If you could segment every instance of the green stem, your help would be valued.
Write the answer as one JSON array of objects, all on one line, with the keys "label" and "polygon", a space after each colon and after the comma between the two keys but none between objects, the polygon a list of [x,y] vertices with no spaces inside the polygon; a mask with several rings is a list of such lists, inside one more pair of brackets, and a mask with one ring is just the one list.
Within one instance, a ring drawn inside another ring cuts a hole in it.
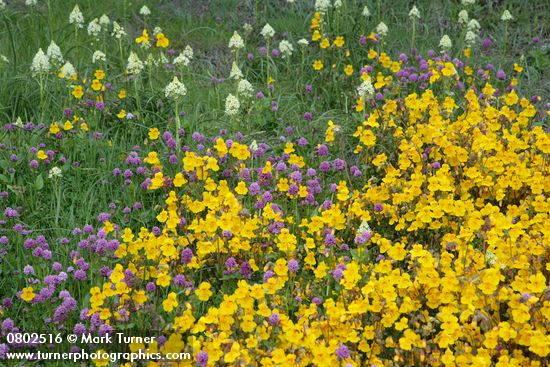
[{"label": "green stem", "polygon": [[179,114],[178,103],[176,103],[175,106],[175,120],[176,130],[175,134],[176,142],[176,147],[177,153],[178,155],[181,151],[181,144],[179,135],[180,125],[180,118]]}]

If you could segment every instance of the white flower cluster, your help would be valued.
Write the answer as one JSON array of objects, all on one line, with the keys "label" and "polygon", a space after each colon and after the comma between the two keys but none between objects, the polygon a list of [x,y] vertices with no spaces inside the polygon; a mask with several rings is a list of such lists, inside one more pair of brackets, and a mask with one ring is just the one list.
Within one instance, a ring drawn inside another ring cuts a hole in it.
[{"label": "white flower cluster", "polygon": [[4,1],[2,0],[0,0],[0,10],[1,10],[5,9],[6,5]]},{"label": "white flower cluster", "polygon": [[440,48],[444,51],[448,51],[449,50],[452,48],[452,42],[449,36],[445,34],[441,39],[439,44]]},{"label": "white flower cluster", "polygon": [[467,27],[468,29],[468,30],[476,32],[480,30],[480,28],[481,28],[479,23],[476,19],[471,19],[468,23]]},{"label": "white flower cluster", "polygon": [[145,61],[145,65],[149,67],[158,66],[160,61],[159,59],[156,59],[152,53],[149,53]]},{"label": "white flower cluster", "polygon": [[92,58],[92,63],[101,62],[105,62],[106,60],[106,54],[99,50],[97,50],[93,53]]},{"label": "white flower cluster", "polygon": [[88,25],[87,27],[87,31],[88,35],[92,36],[96,38],[97,38],[102,29],[102,28],[99,22],[98,18],[94,18]]},{"label": "white flower cluster", "polygon": [[49,179],[62,177],[62,171],[59,167],[55,166],[50,169],[48,176]]},{"label": "white flower cluster", "polygon": [[376,28],[376,32],[379,36],[384,37],[386,36],[388,32],[388,28],[386,24],[384,22],[380,22],[377,26]]},{"label": "white flower cluster", "polygon": [[225,113],[229,116],[234,116],[238,114],[240,107],[240,103],[237,97],[232,94],[229,94],[226,99],[225,104]]},{"label": "white flower cluster", "polygon": [[416,6],[414,5],[412,9],[411,9],[409,13],[409,17],[412,19],[415,18],[420,19],[420,12]]},{"label": "white flower cluster", "polygon": [[243,28],[245,35],[249,35],[252,31],[253,29],[252,25],[251,25],[248,23],[244,23]]},{"label": "white flower cluster", "polygon": [[465,24],[468,22],[469,18],[469,16],[467,10],[464,9],[460,11],[458,15],[458,20],[459,24]]},{"label": "white flower cluster", "polygon": [[504,11],[501,17],[501,21],[508,22],[506,21],[510,21],[514,19],[512,15],[509,10],[504,10]]},{"label": "white flower cluster", "polygon": [[335,9],[339,9],[342,5],[342,1],[340,0],[335,0],[333,5]]},{"label": "white flower cluster", "polygon": [[2,61],[4,63],[9,63],[9,61],[7,57],[5,55],[1,54],[0,55],[0,61]]},{"label": "white flower cluster", "polygon": [[260,32],[263,37],[267,39],[268,38],[272,38],[275,34],[275,32],[273,28],[267,23],[266,23],[262,30]]},{"label": "white flower cluster", "polygon": [[113,24],[113,29],[112,36],[116,38],[116,39],[120,39],[125,36],[126,36],[127,33],[126,32],[124,29],[118,22],[114,21]]},{"label": "white flower cluster", "polygon": [[75,5],[69,16],[69,23],[74,25],[79,28],[83,28],[84,26],[84,18],[82,13],[80,10],[78,5]]},{"label": "white flower cluster", "polygon": [[366,6],[365,6],[362,11],[362,16],[367,17],[369,17],[371,14],[369,8]]},{"label": "white flower cluster", "polygon": [[60,70],[59,77],[64,78],[69,80],[75,78],[77,74],[75,69],[73,65],[69,62],[67,61],[61,68]]},{"label": "white flower cluster", "polygon": [[108,27],[111,23],[110,18],[105,14],[103,14],[99,19],[99,23],[106,32],[108,28]]},{"label": "white flower cluster", "polygon": [[287,58],[291,56],[294,50],[293,46],[290,42],[286,40],[282,40],[279,44],[279,48],[283,58]]},{"label": "white flower cluster", "polygon": [[475,0],[462,0],[462,5],[466,6],[475,4]]},{"label": "white flower cluster", "polygon": [[315,10],[322,13],[326,13],[328,10],[332,5],[330,1],[331,0],[316,0],[315,5]]},{"label": "white flower cluster", "polygon": [[477,39],[477,35],[474,31],[468,30],[465,36],[465,43],[467,47],[471,47],[476,43]]},{"label": "white flower cluster", "polygon": [[309,45],[309,40],[308,42],[305,38],[301,38],[303,39],[300,39],[297,43],[300,45],[305,47]]},{"label": "white flower cluster", "polygon": [[151,12],[149,8],[145,5],[143,5],[139,12],[141,16],[147,16],[151,14]]},{"label": "white flower cluster", "polygon": [[128,62],[127,69],[129,73],[136,75],[140,74],[143,69],[144,69],[144,65],[142,61],[141,61],[136,53],[132,51],[129,56],[128,58]]},{"label": "white flower cluster", "polygon": [[51,67],[48,56],[43,52],[42,48],[40,48],[34,57],[30,68],[34,76],[47,73],[50,69]]},{"label": "white flower cluster", "polygon": [[61,65],[64,61],[64,59],[60,49],[58,45],[52,40],[49,45],[46,53],[50,62],[57,65]]},{"label": "white flower cluster", "polygon": [[25,3],[25,5],[30,6],[36,6],[37,4],[37,0],[26,0]]},{"label": "white flower cluster", "polygon": [[187,67],[192,59],[194,55],[193,48],[192,50],[191,46],[187,45],[185,49],[174,59],[173,63],[178,66],[181,67]]},{"label": "white flower cluster", "polygon": [[373,96],[375,91],[370,79],[369,77],[368,79],[362,82],[357,88],[357,93],[360,98],[367,97],[371,97]]},{"label": "white flower cluster", "polygon": [[234,31],[234,32],[231,38],[230,39],[228,46],[231,49],[236,50],[244,48],[244,42],[242,38],[237,31]]},{"label": "white flower cluster", "polygon": [[179,81],[177,77],[173,77],[175,78],[166,86],[165,91],[165,95],[166,97],[171,99],[176,100],[183,97],[187,94],[187,90],[185,86],[182,82]]},{"label": "white flower cluster", "polygon": [[236,63],[234,62],[233,62],[229,78],[238,80],[243,78],[243,75],[240,69]]},{"label": "white flower cluster", "polygon": [[254,92],[254,89],[251,83],[245,79],[243,79],[239,81],[238,86],[238,92],[239,96],[243,96],[245,98],[251,98]]}]

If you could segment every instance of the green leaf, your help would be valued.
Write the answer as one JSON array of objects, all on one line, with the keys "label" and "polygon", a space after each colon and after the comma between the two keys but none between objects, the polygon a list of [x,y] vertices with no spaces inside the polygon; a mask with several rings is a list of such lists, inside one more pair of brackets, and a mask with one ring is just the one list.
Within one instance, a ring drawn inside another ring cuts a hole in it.
[{"label": "green leaf", "polygon": [[44,181],[42,175],[43,174],[39,174],[36,178],[33,187],[38,191],[42,189],[44,185]]}]

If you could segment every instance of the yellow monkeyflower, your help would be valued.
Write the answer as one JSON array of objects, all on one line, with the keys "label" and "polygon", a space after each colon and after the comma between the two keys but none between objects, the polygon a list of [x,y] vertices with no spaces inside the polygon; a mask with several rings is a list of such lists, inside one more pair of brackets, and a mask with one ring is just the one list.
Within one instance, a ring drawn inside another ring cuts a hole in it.
[{"label": "yellow monkeyflower", "polygon": [[28,302],[32,301],[35,297],[36,296],[32,287],[25,287],[27,288],[23,288],[23,289],[20,296],[22,300]]},{"label": "yellow monkeyflower", "polygon": [[197,290],[195,290],[195,293],[201,301],[206,301],[210,298],[213,293],[211,290],[211,286],[210,284],[206,282],[202,282],[199,286]]},{"label": "yellow monkeyflower", "polygon": [[169,46],[169,39],[162,33],[158,33],[156,36],[156,47],[158,47],[165,48]]}]

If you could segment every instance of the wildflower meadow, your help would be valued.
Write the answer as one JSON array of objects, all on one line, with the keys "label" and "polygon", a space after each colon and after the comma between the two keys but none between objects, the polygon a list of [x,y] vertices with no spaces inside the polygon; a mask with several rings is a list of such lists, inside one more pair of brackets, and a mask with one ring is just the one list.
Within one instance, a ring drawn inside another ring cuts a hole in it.
[{"label": "wildflower meadow", "polygon": [[0,0],[0,366],[313,366],[317,367],[448,366],[549,366],[550,358],[550,3],[546,1],[506,0],[181,0]]}]

